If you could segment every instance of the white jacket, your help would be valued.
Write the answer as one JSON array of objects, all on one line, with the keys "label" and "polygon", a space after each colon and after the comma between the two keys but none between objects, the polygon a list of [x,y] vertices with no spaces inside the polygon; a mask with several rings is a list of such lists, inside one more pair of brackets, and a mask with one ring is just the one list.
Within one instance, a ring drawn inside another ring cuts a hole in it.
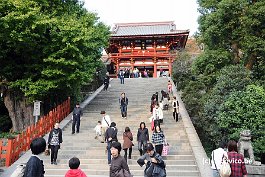
[{"label": "white jacket", "polygon": [[153,118],[154,120],[159,119],[163,119],[163,112],[161,108],[159,107],[157,108],[153,108]]},{"label": "white jacket", "polygon": [[[109,127],[111,123],[111,119],[110,119],[109,115],[105,115],[102,119],[101,124],[102,122],[102,127]],[[104,120],[104,118],[105,118],[105,119]]]}]

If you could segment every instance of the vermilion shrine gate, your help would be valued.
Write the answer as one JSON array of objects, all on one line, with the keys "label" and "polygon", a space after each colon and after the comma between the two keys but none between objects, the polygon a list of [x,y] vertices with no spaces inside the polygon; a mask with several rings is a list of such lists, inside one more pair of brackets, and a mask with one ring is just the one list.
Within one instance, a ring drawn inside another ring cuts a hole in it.
[{"label": "vermilion shrine gate", "polygon": [[110,38],[109,45],[106,49],[110,63],[107,68],[111,76],[116,76],[119,69],[132,69],[137,68],[141,72],[147,69],[151,76],[155,77],[159,76],[160,72],[163,71],[171,75],[172,73],[172,64],[175,58],[178,51],[185,48],[189,33],[189,30],[177,30],[175,25],[173,21],[168,21],[166,22],[160,22],[138,23],[121,23],[115,24]]}]

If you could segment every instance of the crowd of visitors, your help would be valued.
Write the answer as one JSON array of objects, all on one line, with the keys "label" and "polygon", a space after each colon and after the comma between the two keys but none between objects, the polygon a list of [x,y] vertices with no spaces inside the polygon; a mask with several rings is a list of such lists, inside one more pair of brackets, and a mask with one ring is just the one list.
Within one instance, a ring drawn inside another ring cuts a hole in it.
[{"label": "crowd of visitors", "polygon": [[[164,123],[163,110],[168,110],[170,105],[169,106],[170,95],[172,92],[172,85],[169,80],[167,92],[161,90],[161,99],[159,102],[159,96],[158,92],[154,93],[151,98],[151,103],[150,108],[151,116],[150,120],[152,133],[151,134],[151,140],[149,140],[149,131],[145,122],[140,122],[140,125],[137,131],[137,147],[139,151],[139,157],[137,162],[141,167],[145,165],[144,177],[166,177],[166,165],[162,157],[162,152],[166,142],[166,136],[160,126]],[[122,135],[123,143],[121,144],[118,139],[118,130],[115,122],[112,122],[109,115],[108,116],[104,110],[100,112],[102,117],[101,121],[98,121],[94,129],[95,131],[95,139],[99,140],[102,143],[106,143],[107,158],[108,164],[110,167],[110,177],[117,177],[121,176],[130,177],[132,176],[127,161],[132,158],[133,142],[133,132],[131,132],[130,127],[126,126]],[[43,177],[45,172],[43,162],[40,158],[39,155],[44,152],[47,148],[51,150],[51,164],[57,165],[57,161],[58,151],[63,140],[62,135],[62,131],[59,127],[59,123],[55,123],[54,128],[50,131],[47,144],[43,138],[37,138],[32,141],[30,146],[33,156],[28,160],[23,177]],[[237,152],[237,143],[232,140],[227,143],[221,142],[219,148],[212,151],[211,167],[213,171],[213,176],[220,176],[220,169],[225,158],[230,161],[231,173],[230,177],[246,177],[247,173],[246,168],[244,163],[233,163],[239,161],[244,162],[244,157]],[[69,170],[66,172],[65,177],[86,177],[86,175],[80,168],[80,160],[76,157],[74,157],[69,160]],[[73,111],[72,124],[72,134],[79,133],[80,121],[83,114],[79,104],[77,103]],[[125,93],[121,93],[121,97],[119,98],[119,102],[122,118],[127,118],[127,111],[128,99],[125,95]],[[176,97],[173,95],[172,104],[173,118],[177,123],[179,119],[179,103]],[[124,79],[126,71],[121,70],[119,76],[121,80],[121,84],[124,84]],[[108,90],[109,80],[107,76],[104,80],[104,90]],[[136,67],[132,72],[134,77],[138,77]],[[123,157],[120,155],[122,149],[124,153]],[[127,69],[127,73],[131,73]]]}]

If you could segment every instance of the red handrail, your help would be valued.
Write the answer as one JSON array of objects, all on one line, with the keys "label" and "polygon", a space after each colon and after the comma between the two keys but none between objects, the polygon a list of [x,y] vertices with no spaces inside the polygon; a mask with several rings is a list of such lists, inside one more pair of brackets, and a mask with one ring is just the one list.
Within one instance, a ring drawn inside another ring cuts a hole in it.
[{"label": "red handrail", "polygon": [[20,157],[22,152],[24,152],[28,150],[31,142],[34,138],[43,136],[51,130],[56,122],[61,122],[70,112],[70,97],[68,97],[68,99],[49,112],[48,114],[40,118],[40,120],[34,125],[27,127],[25,131],[24,131],[16,137],[12,139],[8,139],[7,144],[4,145],[4,143],[2,139],[0,139],[0,159],[5,159],[5,163],[6,167],[10,166],[13,163]]}]

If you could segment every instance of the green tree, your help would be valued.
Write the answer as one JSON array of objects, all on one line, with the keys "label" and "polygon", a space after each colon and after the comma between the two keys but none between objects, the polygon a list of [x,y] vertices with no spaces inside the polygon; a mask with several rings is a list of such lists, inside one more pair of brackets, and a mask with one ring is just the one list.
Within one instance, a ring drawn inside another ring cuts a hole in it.
[{"label": "green tree", "polygon": [[[226,137],[225,131],[226,130],[219,126],[217,117],[219,116],[220,111],[220,107],[226,100],[232,92],[244,90],[248,84],[252,83],[250,73],[244,66],[240,65],[230,65],[232,66],[227,66],[222,69],[218,74],[216,83],[209,93],[205,97],[205,102],[203,105],[203,112],[200,117],[200,121],[199,121],[197,126],[200,126],[203,131],[203,135],[210,139],[213,146],[217,145],[221,139]],[[210,125],[208,126],[204,128],[204,125]]]},{"label": "green tree", "polygon": [[265,58],[264,47],[265,35],[264,26],[265,22],[264,19],[265,2],[263,1],[232,0],[221,0],[217,1],[207,0],[197,0],[200,6],[199,10],[202,15],[199,18],[200,39],[205,45],[209,50],[223,49],[233,54],[232,60],[233,58],[234,63],[239,63],[242,59],[248,69],[253,69],[253,66],[258,59],[260,67],[264,62]]},{"label": "green tree", "polygon": [[9,113],[15,131],[19,131],[33,123],[32,108],[32,101],[37,99],[41,100],[48,95],[58,93],[67,96],[79,92],[82,84],[91,81],[98,66],[100,66],[100,59],[102,48],[106,46],[108,41],[109,29],[105,25],[98,21],[98,17],[94,14],[86,11],[81,3],[76,0],[70,0],[66,1],[56,0],[52,1],[46,0],[42,0],[37,2],[33,0],[4,0],[0,2],[0,62],[2,66],[0,75],[5,84],[4,101]]},{"label": "green tree", "polygon": [[219,126],[225,130],[225,134],[234,139],[239,139],[239,135],[242,130],[246,129],[251,130],[254,149],[256,153],[265,152],[265,139],[264,141],[265,133],[265,108],[264,110],[265,102],[265,91],[262,87],[254,85],[250,85],[243,91],[236,91],[232,92],[223,104],[221,105],[217,119],[218,119]]},{"label": "green tree", "polygon": [[184,89],[186,85],[190,80],[192,76],[191,69],[193,59],[192,58],[190,54],[189,55],[186,51],[182,51],[180,52],[179,52],[177,57],[173,64],[173,70],[172,77],[175,83],[176,81],[177,85],[177,89],[180,90]]}]

